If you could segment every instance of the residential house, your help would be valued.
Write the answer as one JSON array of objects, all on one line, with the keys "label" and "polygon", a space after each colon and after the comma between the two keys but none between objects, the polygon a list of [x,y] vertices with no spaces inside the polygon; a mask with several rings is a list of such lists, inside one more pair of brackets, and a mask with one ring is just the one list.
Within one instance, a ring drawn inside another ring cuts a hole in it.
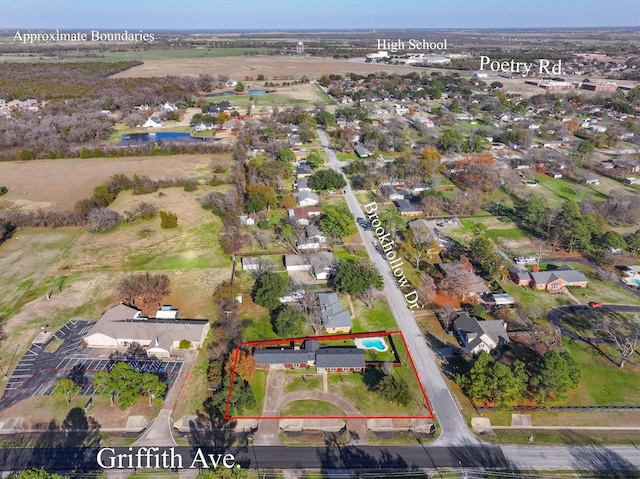
[{"label": "residential house", "polygon": [[628,156],[620,156],[612,160],[614,168],[623,169],[627,170],[631,172],[640,172],[640,161]]},{"label": "residential house", "polygon": [[259,268],[259,258],[257,257],[243,257],[241,261],[242,261],[242,266],[243,270],[248,271],[257,271]]},{"label": "residential house", "polygon": [[354,146],[354,150],[356,154],[359,158],[367,158],[371,156],[372,156],[372,152],[366,148],[363,144],[357,144]]},{"label": "residential house", "polygon": [[554,270],[550,270],[534,272],[530,272],[531,282],[532,287],[539,290],[544,289],[553,292],[558,292],[569,286],[583,287],[587,286],[588,281],[583,273],[569,266],[562,266]]},{"label": "residential house", "polygon": [[305,236],[304,240],[298,242],[297,247],[300,250],[318,249],[324,246],[327,240],[327,238],[317,226],[313,224],[311,224],[306,227],[305,232]]},{"label": "residential house", "polygon": [[623,182],[627,184],[636,186],[640,185],[640,178],[634,177],[627,177],[629,178],[624,178]]},{"label": "residential house", "polygon": [[306,178],[312,175],[313,173],[311,165],[304,163],[300,163],[302,164],[299,164],[296,170],[296,174],[298,179],[302,178]]},{"label": "residential house", "polygon": [[149,128],[154,128],[161,127],[163,123],[161,119],[155,116],[150,116],[146,121],[142,126],[142,127]]},{"label": "residential house", "polygon": [[304,178],[300,179],[299,179],[295,182],[295,186],[297,190],[298,191],[312,191],[312,190],[308,185],[308,179]]},{"label": "residential house", "polygon": [[239,215],[238,218],[241,224],[248,226],[251,226],[255,224],[256,220],[255,216],[251,215]]},{"label": "residential house", "polygon": [[402,216],[419,216],[423,214],[423,212],[420,206],[407,200],[403,199],[401,200],[395,201],[395,203]]},{"label": "residential house", "polygon": [[291,255],[285,255],[284,259],[285,267],[287,272],[298,271],[311,271],[311,265],[308,259],[305,255],[297,254]]},{"label": "residential house", "polygon": [[315,193],[307,191],[300,191],[294,195],[296,198],[297,203],[299,207],[317,206],[319,203],[319,197]]},{"label": "residential house", "polygon": [[[471,271],[472,275],[470,283],[464,296],[468,298],[479,297],[491,293],[490,289],[485,284],[481,278]],[[441,271],[444,276],[450,275],[452,271],[457,271],[458,265],[457,263],[439,263],[436,267]]]},{"label": "residential house", "polygon": [[332,252],[320,251],[311,254],[307,257],[311,266],[311,271],[316,280],[328,280],[329,277],[334,266],[335,260]]},{"label": "residential house", "polygon": [[380,189],[380,194],[391,201],[403,200],[405,197],[405,192],[397,188],[392,185],[383,185]]},{"label": "residential house", "polygon": [[109,348],[128,347],[133,343],[137,343],[146,348],[149,355],[164,358],[170,357],[172,350],[177,350],[182,340],[190,341],[191,348],[197,349],[201,347],[209,330],[209,320],[177,319],[177,310],[170,309],[171,317],[163,318],[164,317],[150,318],[144,317],[138,309],[124,304],[120,304],[107,310],[95,324],[84,339],[86,346],[92,348]]},{"label": "residential house", "polygon": [[424,219],[419,219],[411,221],[406,226],[411,229],[420,242],[428,245],[426,254],[430,256],[439,254],[442,248],[446,247],[446,241],[438,238],[432,228],[431,223]]},{"label": "residential house", "polygon": [[318,373],[333,372],[356,372],[364,370],[365,366],[364,350],[353,347],[328,347],[320,348],[319,342],[313,339],[304,341],[300,348],[287,348],[255,349],[254,354],[254,359],[258,367],[266,367],[274,369],[281,369],[285,368],[292,369],[316,366]]},{"label": "residential house", "polygon": [[529,286],[531,279],[530,275],[528,270],[520,266],[516,265],[512,265],[508,267],[509,276],[517,285],[522,286]]},{"label": "residential house", "polygon": [[288,217],[294,220],[297,224],[305,226],[311,224],[311,218],[316,217],[321,215],[321,207],[309,207],[307,208],[294,208],[288,210]]},{"label": "residential house", "polygon": [[226,121],[222,123],[221,128],[222,130],[233,131],[240,130],[244,125],[244,121],[241,120],[236,118],[232,118],[232,119]]},{"label": "residential house", "polygon": [[338,298],[338,294],[334,292],[328,293],[318,293],[318,300],[320,316],[323,326],[327,333],[339,333],[337,332],[350,333],[352,326],[352,320],[349,312],[344,309]]},{"label": "residential house", "polygon": [[211,115],[217,115],[222,112],[228,112],[232,110],[232,106],[230,102],[225,100],[220,102],[216,104],[210,105],[208,112]]},{"label": "residential house", "polygon": [[563,177],[563,174],[559,172],[555,171],[552,171],[548,173],[550,177],[554,178],[555,179],[559,179]]},{"label": "residential house", "polygon": [[600,183],[599,179],[585,179],[584,182],[584,184],[589,185],[596,185],[596,186],[600,184]]},{"label": "residential house", "polygon": [[474,317],[469,316],[467,313],[462,313],[454,320],[453,325],[454,330],[460,339],[464,347],[473,354],[478,354],[483,351],[489,352],[500,346],[510,343],[506,328],[506,322],[499,320],[487,320],[479,321]]},{"label": "residential house", "polygon": [[214,126],[212,122],[198,121],[194,126],[196,132],[201,132],[211,130],[213,130]]},{"label": "residential house", "polygon": [[419,183],[414,186],[411,190],[412,195],[417,196],[418,196],[425,191],[431,190],[431,186],[423,183]]}]

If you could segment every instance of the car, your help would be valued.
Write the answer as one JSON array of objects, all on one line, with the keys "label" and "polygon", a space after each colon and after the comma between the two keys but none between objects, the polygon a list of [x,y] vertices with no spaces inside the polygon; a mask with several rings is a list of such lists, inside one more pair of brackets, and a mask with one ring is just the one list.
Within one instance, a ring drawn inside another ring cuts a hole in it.
[{"label": "car", "polygon": [[591,308],[595,308],[597,309],[605,307],[603,306],[605,305],[601,302],[593,302],[593,301],[588,303]]}]

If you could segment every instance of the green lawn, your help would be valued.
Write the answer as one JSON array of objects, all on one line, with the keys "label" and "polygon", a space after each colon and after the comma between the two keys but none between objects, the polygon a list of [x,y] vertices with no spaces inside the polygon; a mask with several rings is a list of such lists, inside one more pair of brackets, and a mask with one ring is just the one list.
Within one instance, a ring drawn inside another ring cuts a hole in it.
[{"label": "green lawn", "polygon": [[[579,387],[570,393],[567,404],[573,406],[637,406],[640,402],[640,366],[628,364],[622,369],[615,365],[594,348],[582,342],[575,342],[564,340],[564,345],[570,350],[581,366],[583,377]],[[613,348],[604,346],[603,351],[611,358],[617,360],[618,354]]]},{"label": "green lawn", "polygon": [[343,416],[346,414],[341,409],[328,402],[316,400],[300,400],[292,402],[283,408],[280,413],[280,417],[297,416]]},{"label": "green lawn", "polygon": [[[362,379],[361,374],[347,374],[333,373],[328,376],[328,384],[329,392],[333,392],[339,394],[356,406],[359,411],[366,415],[419,415],[423,413],[419,404],[412,401],[406,406],[392,403],[382,398],[375,393],[368,390]],[[402,368],[397,368],[394,373],[396,373]]]},{"label": "green lawn", "polygon": [[318,376],[302,375],[298,374],[296,375],[287,375],[285,382],[285,392],[291,392],[305,390],[323,390],[322,381],[322,377]]},{"label": "green lawn", "polygon": [[267,372],[263,370],[257,369],[249,382],[255,398],[256,402],[256,407],[252,410],[247,410],[243,411],[243,415],[258,415],[262,414],[264,401],[266,390],[266,378]]},{"label": "green lawn", "polygon": [[384,331],[393,330],[397,329],[397,325],[389,308],[388,304],[384,298],[378,298],[374,303],[370,310],[359,300],[354,300],[355,317],[353,327],[353,332]]},{"label": "green lawn", "polygon": [[538,173],[533,176],[540,184],[540,186],[555,193],[561,200],[572,199],[578,202],[581,202],[587,199],[595,201],[605,201],[608,197],[584,185],[574,183],[570,181],[561,178],[557,179],[541,173]]},{"label": "green lawn", "polygon": [[273,339],[278,339],[278,336],[274,333],[269,316],[268,312],[257,314],[249,312],[250,313],[240,313],[240,318],[243,330],[243,341],[255,341]]}]

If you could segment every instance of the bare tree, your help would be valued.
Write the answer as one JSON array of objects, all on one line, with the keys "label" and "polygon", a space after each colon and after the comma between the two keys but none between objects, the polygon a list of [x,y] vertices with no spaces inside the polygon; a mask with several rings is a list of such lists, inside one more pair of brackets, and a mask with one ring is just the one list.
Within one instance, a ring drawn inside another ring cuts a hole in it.
[{"label": "bare tree", "polygon": [[159,306],[163,297],[169,294],[170,290],[170,282],[168,276],[163,274],[157,275],[146,274],[134,274],[126,277],[121,280],[117,288],[119,293],[124,300],[130,303],[135,303],[137,299],[146,305],[153,306]]},{"label": "bare tree", "polygon": [[424,306],[433,303],[436,297],[437,292],[437,288],[434,279],[427,273],[421,274],[420,279],[416,288],[420,303]]},{"label": "bare tree", "polygon": [[371,309],[372,306],[379,293],[376,289],[370,286],[364,290],[359,297],[363,302],[368,309]]},{"label": "bare tree", "polygon": [[617,320],[607,317],[603,318],[600,323],[597,331],[612,341],[619,353],[619,359],[618,364],[620,368],[623,368],[627,360],[634,355],[640,343],[640,319],[637,314],[632,321],[625,321]]}]

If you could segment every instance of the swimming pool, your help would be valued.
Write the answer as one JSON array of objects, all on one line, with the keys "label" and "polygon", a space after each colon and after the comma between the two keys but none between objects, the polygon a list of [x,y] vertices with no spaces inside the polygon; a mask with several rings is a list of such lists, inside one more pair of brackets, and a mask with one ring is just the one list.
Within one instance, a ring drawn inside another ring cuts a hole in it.
[{"label": "swimming pool", "polygon": [[376,350],[380,352],[386,352],[389,348],[385,341],[383,337],[373,337],[369,338],[357,338],[353,340],[357,348],[362,349],[372,349]]},{"label": "swimming pool", "polygon": [[630,279],[629,282],[634,285],[638,287],[640,287],[640,279],[634,278],[635,279]]}]

